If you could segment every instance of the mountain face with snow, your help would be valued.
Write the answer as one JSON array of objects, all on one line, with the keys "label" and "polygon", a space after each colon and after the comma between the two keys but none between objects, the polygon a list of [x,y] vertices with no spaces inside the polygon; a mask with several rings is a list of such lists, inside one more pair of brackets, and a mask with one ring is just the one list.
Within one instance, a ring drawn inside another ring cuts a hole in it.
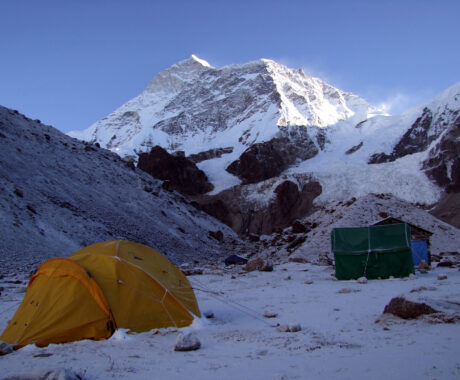
[{"label": "mountain face with snow", "polygon": [[[164,191],[160,182],[142,171],[129,166],[117,155],[107,150],[69,137],[50,126],[43,125],[37,120],[31,120],[15,111],[0,106],[0,233],[2,237],[0,248],[0,275],[9,272],[24,271],[28,273],[44,260],[54,256],[65,257],[83,247],[100,241],[121,239],[137,241],[157,249],[175,263],[216,261],[226,254],[229,242],[233,244],[239,241],[232,230],[191,205],[189,201],[176,193]],[[214,239],[215,231],[221,231],[221,242]]]},{"label": "mountain face with snow", "polygon": [[215,181],[216,191],[240,182],[224,170],[247,149],[255,144],[262,143],[280,137],[293,147],[300,146],[290,164],[296,158],[305,159],[315,155],[324,146],[325,136],[323,129],[330,125],[346,121],[354,125],[380,112],[355,95],[338,90],[319,79],[306,76],[301,70],[293,70],[270,60],[261,60],[241,65],[231,65],[218,70],[192,56],[189,60],[183,61],[159,73],[141,94],[83,132],[71,132],[72,136],[88,141],[95,142],[124,156],[134,156],[138,153],[149,151],[152,146],[159,145],[171,152],[182,151],[188,156],[215,150],[227,149],[227,153],[221,156],[211,173],[206,167],[208,163],[202,164],[202,168]]},{"label": "mountain face with snow", "polygon": [[303,177],[321,185],[321,191],[314,204],[321,204],[373,193],[388,193],[408,202],[429,205],[437,204],[444,192],[458,192],[459,176],[459,138],[460,83],[451,87],[430,102],[409,110],[400,115],[390,116],[356,95],[339,90],[319,79],[307,76],[302,70],[294,70],[271,60],[264,59],[239,65],[231,65],[217,69],[194,56],[159,73],[148,85],[142,93],[84,131],[69,133],[75,137],[98,144],[134,161],[138,155],[158,145],[170,152],[185,155],[194,161],[214,186],[211,197],[235,186],[246,187],[240,192],[247,200],[251,184],[259,184],[257,194],[248,197],[259,205],[276,197],[274,190],[280,184],[277,177],[297,184],[300,190],[307,184],[298,182]]}]

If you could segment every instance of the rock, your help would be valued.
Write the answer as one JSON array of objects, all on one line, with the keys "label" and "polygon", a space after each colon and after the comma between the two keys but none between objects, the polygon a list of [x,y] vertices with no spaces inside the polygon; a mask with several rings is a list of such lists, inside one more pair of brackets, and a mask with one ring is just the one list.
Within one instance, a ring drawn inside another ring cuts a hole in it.
[{"label": "rock", "polygon": [[194,200],[200,209],[231,227],[237,233],[248,237],[251,242],[256,242],[260,240],[260,235],[269,235],[278,230],[288,227],[296,220],[308,214],[313,208],[313,200],[322,193],[322,188],[319,182],[309,181],[300,185],[291,181],[287,180],[279,184],[275,180],[273,183],[274,189],[270,186],[265,195],[271,201],[262,203],[248,198],[247,194],[255,191],[254,185],[238,185],[214,195],[203,195],[195,196]]},{"label": "rock", "polygon": [[209,236],[210,236],[220,242],[222,242],[224,237],[222,231],[218,230],[216,231],[209,231]]},{"label": "rock", "polygon": [[439,312],[430,306],[424,303],[420,303],[406,300],[402,297],[396,297],[391,300],[384,308],[384,314],[392,314],[397,316],[403,319],[414,319],[422,315],[436,313]]},{"label": "rock", "polygon": [[175,351],[188,351],[197,350],[201,347],[201,343],[194,333],[188,333],[186,334],[180,333],[177,338],[174,348]]},{"label": "rock", "polygon": [[454,263],[452,261],[448,260],[443,260],[438,263],[437,267],[450,267],[454,266]]},{"label": "rock", "polygon": [[305,233],[309,232],[309,230],[306,225],[305,225],[298,220],[297,220],[293,223],[292,228],[292,233],[298,234],[299,233]]},{"label": "rock", "polygon": [[224,154],[228,154],[233,152],[233,147],[226,147],[224,148],[217,148],[206,151],[201,152],[196,154],[192,154],[189,156],[187,158],[196,164],[206,160],[209,160],[215,158],[219,158]]},{"label": "rock", "polygon": [[301,327],[300,324],[290,324],[289,327],[289,332],[296,332],[301,331]]},{"label": "rock", "polygon": [[84,378],[75,372],[71,370],[63,368],[58,368],[56,369],[40,369],[33,372],[22,373],[15,375],[9,376],[2,379],[4,380],[80,380]]},{"label": "rock", "polygon": [[261,270],[264,265],[265,265],[265,261],[261,258],[257,258],[253,260],[250,260],[246,265],[245,269],[249,272],[257,270]]},{"label": "rock", "polygon": [[229,255],[225,260],[225,264],[226,266],[231,265],[243,265],[247,263],[248,261],[248,260],[242,257],[235,255]]},{"label": "rock", "polygon": [[304,284],[312,284],[313,282],[314,281],[310,279],[306,279],[304,282]]},{"label": "rock", "polygon": [[292,252],[295,250],[301,245],[304,243],[307,237],[305,236],[301,236],[296,238],[287,246],[287,250],[288,252]]},{"label": "rock", "polygon": [[[432,181],[436,183],[448,193],[460,193],[460,161],[458,153],[460,150],[460,116],[457,112],[455,120],[447,129],[443,128],[438,128],[437,132],[439,133],[444,129],[441,137],[436,144],[429,150],[428,157],[423,163],[423,168],[426,174]],[[458,225],[460,219],[457,213],[457,217],[449,221],[453,225]],[[430,142],[435,140],[438,136],[433,133],[429,134]],[[445,123],[445,120],[441,120],[440,123]]]},{"label": "rock", "polygon": [[279,327],[279,331],[282,332],[287,332],[289,331],[289,327],[286,325],[280,325]]},{"label": "rock", "polygon": [[247,263],[245,268],[247,272],[256,271],[254,270],[269,272],[273,271],[273,265],[270,263],[266,263],[262,258],[258,258],[253,260],[252,260]]},{"label": "rock", "polygon": [[210,319],[214,318],[214,313],[210,311],[206,311],[202,314],[208,319]]},{"label": "rock", "polygon": [[337,292],[337,293],[342,294],[346,294],[354,292],[354,290],[350,288],[343,288],[338,291]]},{"label": "rock", "polygon": [[357,279],[357,282],[360,284],[366,284],[368,281],[369,280],[365,277],[361,277]]},{"label": "rock", "polygon": [[421,260],[418,266],[417,267],[418,270],[421,271],[427,271],[429,269],[429,265],[427,264],[425,260]]},{"label": "rock", "polygon": [[207,193],[213,189],[213,185],[209,183],[205,173],[198,168],[196,164],[184,157],[171,155],[165,150],[158,146],[154,146],[149,153],[143,153],[139,155],[138,168],[150,174],[155,178],[165,181],[163,185],[164,188],[171,191],[175,190],[186,195],[195,195]]},{"label": "rock", "polygon": [[301,327],[300,324],[290,324],[288,325],[280,325],[279,327],[279,331],[282,332],[296,332],[301,331]]},{"label": "rock", "polygon": [[444,280],[448,278],[448,276],[444,274],[439,274],[437,277],[438,280]]},{"label": "rock", "polygon": [[257,235],[252,233],[249,233],[248,236],[249,241],[254,242],[259,242],[260,240],[260,236]]},{"label": "rock", "polygon": [[329,257],[327,253],[323,252],[321,252],[318,257],[317,261],[318,265],[320,265],[329,266],[333,264],[333,262],[331,258]]},{"label": "rock", "polygon": [[189,269],[181,269],[182,273],[186,276],[198,275],[202,275],[203,273],[203,269],[197,268],[191,268]]},{"label": "rock", "polygon": [[309,260],[305,258],[301,257],[292,257],[287,261],[291,262],[302,263],[309,263]]},{"label": "rock", "polygon": [[[238,160],[231,163],[226,169],[226,171],[240,178],[244,184],[256,183],[274,177],[279,176],[287,167],[295,162],[298,157],[303,160],[314,157],[319,151],[315,144],[303,127],[296,130],[303,136],[292,142],[289,136],[276,138],[260,143],[253,144],[245,151],[241,155]],[[287,133],[294,132],[295,127],[291,127]]]},{"label": "rock", "polygon": [[260,270],[260,271],[267,272],[272,272],[273,270],[273,265],[270,263],[266,263]]},{"label": "rock", "polygon": [[1,341],[0,342],[0,356],[3,355],[5,355],[13,352],[13,346],[5,342]]},{"label": "rock", "polygon": [[266,318],[273,318],[277,317],[277,313],[275,313],[269,310],[265,310],[263,316]]}]

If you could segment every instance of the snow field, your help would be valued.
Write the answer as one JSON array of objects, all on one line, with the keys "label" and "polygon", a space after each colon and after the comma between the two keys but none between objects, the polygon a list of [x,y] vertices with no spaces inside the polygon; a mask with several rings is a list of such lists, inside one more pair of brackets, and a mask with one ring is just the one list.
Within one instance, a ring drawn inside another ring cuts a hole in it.
[{"label": "snow field", "polygon": [[[89,379],[137,379],[141,378],[176,379],[190,378],[211,379],[362,379],[396,379],[419,378],[456,379],[460,373],[460,348],[457,341],[460,331],[459,324],[430,324],[423,320],[404,321],[395,317],[387,319],[385,323],[375,323],[391,298],[403,294],[423,301],[431,299],[460,302],[460,273],[458,269],[438,268],[426,274],[419,274],[413,279],[373,280],[364,285],[353,281],[334,281],[332,267],[293,263],[275,266],[274,272],[239,273],[238,268],[210,270],[206,275],[189,277],[195,288],[201,311],[213,311],[215,318],[199,320],[182,332],[194,331],[202,343],[201,349],[193,352],[174,352],[173,347],[179,331],[173,328],[134,334],[118,331],[111,339],[104,341],[84,341],[41,348],[29,346],[0,358],[2,376],[59,367],[71,369]],[[23,295],[9,288],[0,298],[0,328],[4,327]],[[300,323],[302,331],[294,333],[281,333],[274,325]],[[265,309],[278,314],[277,318],[263,319]],[[448,274],[448,280],[436,280],[439,273]],[[424,286],[429,290],[414,293],[409,291]],[[313,280],[312,285],[305,284],[306,279]]]}]

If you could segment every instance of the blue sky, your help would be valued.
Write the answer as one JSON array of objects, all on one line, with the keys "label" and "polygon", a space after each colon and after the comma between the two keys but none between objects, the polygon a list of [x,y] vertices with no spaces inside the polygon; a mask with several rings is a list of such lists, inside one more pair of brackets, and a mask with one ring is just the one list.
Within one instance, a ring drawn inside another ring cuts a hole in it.
[{"label": "blue sky", "polygon": [[162,1],[133,0],[129,1],[113,0],[47,1],[0,0],[0,105],[16,109],[30,117],[37,118],[65,132],[84,129],[142,91],[150,80],[161,70],[194,54],[216,67],[264,58],[270,58],[294,68],[303,68],[306,73],[323,79],[342,90],[354,92],[374,104],[386,103],[393,108],[389,111],[395,113],[428,100],[460,79],[460,1],[456,0],[302,1],[176,0]]}]

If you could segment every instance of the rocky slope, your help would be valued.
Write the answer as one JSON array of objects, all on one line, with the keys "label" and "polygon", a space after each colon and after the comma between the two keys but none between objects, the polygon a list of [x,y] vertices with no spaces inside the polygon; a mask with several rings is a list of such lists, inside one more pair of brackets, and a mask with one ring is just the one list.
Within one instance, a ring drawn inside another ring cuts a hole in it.
[{"label": "rocky slope", "polygon": [[[238,239],[232,230],[191,205],[189,201],[176,193],[171,193],[163,190],[159,181],[134,167],[110,151],[69,137],[37,120],[31,120],[15,111],[0,106],[0,229],[2,237],[0,248],[0,275],[4,272],[19,270],[29,271],[44,259],[55,256],[66,256],[86,245],[99,241],[117,239],[135,240],[155,248],[177,263],[209,260],[213,261],[226,254],[230,244]],[[217,240],[211,235],[219,229],[222,233],[222,241]]]},{"label": "rocky slope", "polygon": [[305,260],[316,263],[331,264],[333,259],[330,236],[332,229],[338,227],[354,227],[369,226],[388,217],[393,217],[434,233],[430,238],[432,255],[439,255],[443,253],[455,253],[459,254],[460,230],[444,222],[433,216],[425,210],[387,194],[369,194],[359,198],[351,198],[345,201],[332,202],[323,207],[319,207],[306,217],[300,219],[290,227],[271,235],[261,236],[254,251],[259,255],[270,260],[288,260],[301,261]]}]

